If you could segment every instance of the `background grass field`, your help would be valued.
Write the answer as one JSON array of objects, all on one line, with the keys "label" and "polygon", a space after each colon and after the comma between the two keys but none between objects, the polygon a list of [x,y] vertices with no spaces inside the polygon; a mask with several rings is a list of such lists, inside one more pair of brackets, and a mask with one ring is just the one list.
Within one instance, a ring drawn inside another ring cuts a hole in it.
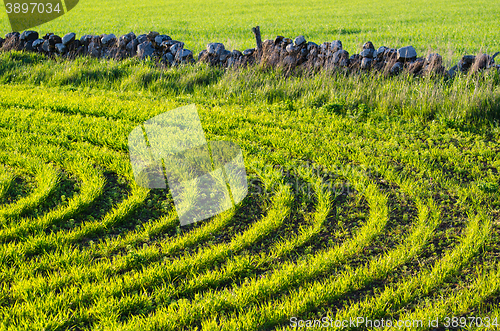
[{"label": "background grass field", "polygon": [[[227,70],[199,64],[162,69],[155,62],[130,59],[121,62],[83,58],[72,61],[57,58],[48,60],[39,54],[0,53],[0,330],[291,330],[290,318],[347,320],[358,317],[423,322],[423,329],[430,329],[428,322],[439,318],[440,326],[500,329],[500,156],[500,75],[496,72],[457,76],[452,80],[436,77],[415,78],[404,74],[394,77],[365,73],[348,75],[330,70],[315,74],[299,71],[285,77],[283,71],[254,67]],[[232,2],[139,4],[83,2],[63,18],[36,29],[42,31],[90,33],[158,30],[186,42],[189,48],[200,51],[208,41],[228,41],[239,49],[254,46],[249,27],[259,23],[267,36],[304,34],[316,42],[340,38],[350,51],[370,39],[377,45],[400,46],[411,43],[421,51],[441,49],[450,59],[485,48],[496,51],[500,30],[493,27],[499,11],[489,3],[358,3],[316,3],[236,4]],[[153,116],[190,103],[196,104],[208,140],[229,140],[238,143],[243,150],[251,192],[239,206],[213,218],[180,228],[169,190],[147,190],[136,185],[129,163],[127,137],[133,128]],[[416,330],[415,325],[398,329]],[[9,30],[4,20],[0,29]]]}]

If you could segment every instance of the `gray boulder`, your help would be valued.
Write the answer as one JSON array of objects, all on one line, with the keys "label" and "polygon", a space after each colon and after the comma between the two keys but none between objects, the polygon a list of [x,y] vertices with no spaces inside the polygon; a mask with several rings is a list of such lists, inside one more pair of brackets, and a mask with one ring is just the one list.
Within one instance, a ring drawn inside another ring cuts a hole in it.
[{"label": "gray boulder", "polygon": [[209,43],[207,46],[206,51],[207,49],[208,54],[216,56],[220,56],[225,49],[224,45],[221,43]]},{"label": "gray boulder", "polygon": [[299,36],[294,39],[294,44],[295,46],[299,46],[305,43],[306,41],[305,37],[302,35]]},{"label": "gray boulder", "polygon": [[51,46],[54,46],[59,43],[62,43],[62,38],[57,35],[51,34],[53,35],[50,35],[48,39]]},{"label": "gray boulder", "polygon": [[160,35],[156,36],[154,40],[157,45],[161,45],[164,41],[171,40],[172,40],[170,36],[166,35]]},{"label": "gray boulder", "polygon": [[174,61],[174,56],[169,52],[168,52],[164,54],[162,58],[163,62],[170,64],[172,64]]},{"label": "gray boulder", "polygon": [[318,48],[318,45],[316,43],[312,42],[308,42],[307,45],[307,50],[310,52],[312,49],[317,48]]},{"label": "gray boulder", "polygon": [[476,59],[477,58],[473,55],[465,55],[467,56],[463,56],[461,60],[459,61],[458,65],[458,69],[463,72],[467,72],[475,61]]},{"label": "gray boulder", "polygon": [[288,54],[293,55],[297,53],[298,53],[299,49],[292,44],[290,44],[286,46],[286,50]]},{"label": "gray boulder", "polygon": [[193,58],[193,52],[191,50],[185,49],[183,49],[177,53],[177,57],[178,55],[182,60],[191,59]]},{"label": "gray boulder", "polygon": [[108,34],[101,38],[101,44],[110,47],[108,46],[113,46],[116,44],[117,40],[116,36],[113,34]]},{"label": "gray boulder", "polygon": [[370,58],[370,59],[374,57],[375,50],[371,48],[366,48],[368,49],[363,49],[361,53],[359,54],[364,58]]},{"label": "gray boulder", "polygon": [[138,40],[137,39],[133,39],[126,45],[126,49],[130,54],[131,56],[135,56],[137,52],[137,47],[139,44]]},{"label": "gray boulder", "polygon": [[400,62],[405,62],[412,61],[416,60],[417,54],[417,53],[413,46],[407,46],[405,47],[399,48],[397,51],[397,60]]},{"label": "gray boulder", "polygon": [[151,31],[146,35],[148,40],[152,42],[153,41],[154,41],[156,37],[160,35],[158,32],[154,31]]},{"label": "gray boulder", "polygon": [[431,53],[433,54],[429,54],[426,58],[426,64],[428,65],[437,66],[441,66],[442,64],[442,56],[436,53]]},{"label": "gray boulder", "polygon": [[76,34],[74,33],[67,33],[62,39],[62,43],[67,46],[68,45],[74,42],[76,38]]},{"label": "gray boulder", "polygon": [[254,48],[250,48],[252,49],[246,49],[245,52],[244,50],[242,54],[244,55],[242,56],[249,56],[253,54],[255,50]]},{"label": "gray boulder", "polygon": [[231,58],[232,53],[231,52],[227,50],[223,50],[219,57],[219,59],[221,62],[225,62],[230,56]]},{"label": "gray boulder", "polygon": [[372,58],[364,57],[361,62],[361,69],[365,70],[370,69],[371,66],[373,61]]},{"label": "gray boulder", "polygon": [[145,42],[148,41],[147,35],[146,34],[142,34],[138,36],[137,39],[140,45],[141,44]]},{"label": "gray boulder", "polygon": [[175,56],[178,52],[184,48],[184,44],[183,42],[179,42],[174,44],[170,47],[170,52]]},{"label": "gray boulder", "polygon": [[91,35],[85,35],[80,38],[81,43],[85,46],[88,46],[92,40],[93,36]]},{"label": "gray boulder", "polygon": [[20,36],[20,40],[25,42],[32,41],[33,41],[39,38],[39,36],[38,32],[34,31],[24,31]]},{"label": "gray boulder", "polygon": [[33,41],[28,41],[26,42],[25,42],[23,46],[23,50],[28,51],[33,51],[35,50],[33,46],[32,47]]},{"label": "gray boulder", "polygon": [[390,72],[391,74],[395,74],[395,75],[400,73],[403,69],[403,64],[401,62],[397,62],[391,67]]},{"label": "gray boulder", "polygon": [[333,41],[330,45],[331,50],[334,52],[336,52],[343,49],[342,46],[342,42],[340,40],[337,40]]},{"label": "gray boulder", "polygon": [[347,51],[343,50],[339,50],[333,54],[333,61],[335,65],[346,66],[347,66],[349,57],[349,53]]},{"label": "gray boulder", "polygon": [[42,45],[42,50],[48,53],[49,52],[52,50],[51,47],[49,40],[44,40],[43,44]]},{"label": "gray boulder", "polygon": [[42,39],[38,39],[34,41],[33,42],[32,46],[35,48],[37,48],[41,47],[44,42],[44,40]]},{"label": "gray boulder", "polygon": [[137,46],[137,55],[140,59],[144,59],[148,57],[152,57],[155,51],[151,42],[147,41],[147,42],[142,43]]},{"label": "gray boulder", "polygon": [[93,41],[89,43],[88,48],[88,52],[90,56],[95,57],[97,58],[101,56],[101,47],[99,43]]},{"label": "gray boulder", "polygon": [[282,36],[277,36],[274,41],[275,46],[276,45],[283,41],[284,37]]},{"label": "gray boulder", "polygon": [[60,54],[65,54],[67,51],[67,47],[63,43],[59,43],[55,45],[56,52]]},{"label": "gray boulder", "polygon": [[21,36],[19,32],[10,32],[5,35],[5,38],[6,40],[12,38],[20,38],[20,36]]},{"label": "gray boulder", "polygon": [[365,49],[371,49],[375,50],[375,48],[372,42],[370,41],[369,41],[365,43],[364,44],[362,48]]}]

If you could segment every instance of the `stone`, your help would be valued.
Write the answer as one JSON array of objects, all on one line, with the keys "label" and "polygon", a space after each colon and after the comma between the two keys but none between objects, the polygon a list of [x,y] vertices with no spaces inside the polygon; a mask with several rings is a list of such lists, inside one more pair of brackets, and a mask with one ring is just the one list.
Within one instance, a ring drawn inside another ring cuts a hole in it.
[{"label": "stone", "polygon": [[238,50],[233,50],[232,52],[232,56],[235,58],[239,58],[239,57],[243,56],[243,53]]},{"label": "stone", "polygon": [[76,38],[76,34],[74,33],[67,33],[62,39],[62,43],[67,46],[68,45],[74,42]]},{"label": "stone", "polygon": [[249,56],[253,54],[255,50],[254,48],[250,49],[246,49],[245,52],[244,50],[242,54],[244,55],[242,56]]},{"label": "stone", "polygon": [[329,48],[330,48],[330,43],[326,42],[322,43],[319,47],[320,53],[325,54],[327,53]]},{"label": "stone", "polygon": [[490,58],[488,54],[483,54],[485,53],[482,54],[477,56],[474,63],[474,70],[477,71],[485,69],[489,66],[490,60]]},{"label": "stone", "polygon": [[178,56],[182,59],[184,60],[193,58],[193,52],[191,50],[185,49],[183,49],[179,51],[177,55]]},{"label": "stone", "polygon": [[364,57],[361,62],[361,69],[365,70],[370,69],[371,65],[373,61],[372,58]]},{"label": "stone", "polygon": [[126,49],[126,46],[134,39],[136,39],[135,33],[131,32],[130,33],[120,36],[118,40],[119,47],[123,49]]},{"label": "stone", "polygon": [[350,56],[349,59],[352,63],[353,62],[361,61],[362,57],[358,54],[354,54]]},{"label": "stone", "polygon": [[74,42],[68,45],[66,45],[68,48],[68,52],[74,52],[82,45],[80,40],[76,39]]},{"label": "stone", "polygon": [[184,46],[184,43],[182,42],[178,42],[180,43],[176,43],[170,47],[170,52],[175,56],[179,50],[182,50]]},{"label": "stone", "polygon": [[57,43],[55,46],[55,48],[57,52],[57,53],[62,54],[63,54],[67,53],[67,49],[66,45],[65,45],[62,43]]},{"label": "stone", "polygon": [[403,64],[401,62],[397,62],[391,67],[390,72],[391,74],[395,74],[396,75],[400,73],[403,69]]},{"label": "stone", "polygon": [[5,38],[4,40],[1,36],[0,38],[0,47],[2,47],[4,42],[5,42]]},{"label": "stone", "polygon": [[361,53],[360,52],[360,56],[364,58],[368,58],[370,59],[374,57],[375,50],[371,48],[366,48],[368,49],[363,49]]},{"label": "stone", "polygon": [[92,40],[93,36],[91,35],[85,35],[80,38],[81,43],[85,46],[88,46]]},{"label": "stone", "polygon": [[206,51],[207,49],[208,54],[216,56],[220,56],[220,55],[225,48],[223,44],[221,43],[208,43],[207,46]]},{"label": "stone", "polygon": [[102,45],[110,47],[115,45],[117,41],[117,39],[115,35],[113,34],[108,34],[101,38],[101,41]]},{"label": "stone", "polygon": [[276,45],[283,41],[284,37],[282,36],[277,36],[274,41],[275,46]]},{"label": "stone", "polygon": [[167,35],[159,35],[157,36],[156,36],[154,40],[157,45],[161,45],[164,41],[171,40],[171,37]]},{"label": "stone", "polygon": [[293,55],[297,53],[299,49],[292,44],[290,44],[286,46],[286,50],[288,54]]},{"label": "stone", "polygon": [[274,46],[274,40],[267,39],[263,41],[262,45],[263,49],[269,48]]},{"label": "stone", "polygon": [[24,43],[23,48],[24,51],[33,51],[35,50],[33,46],[32,47],[33,41],[28,41]]},{"label": "stone", "polygon": [[295,46],[299,46],[305,43],[306,41],[305,37],[303,35],[299,35],[301,36],[296,37],[293,42]]},{"label": "stone", "polygon": [[388,48],[384,46],[382,46],[378,48],[377,51],[377,57],[381,57],[383,56],[385,52]]},{"label": "stone", "polygon": [[39,48],[43,45],[44,41],[43,39],[38,39],[34,41],[33,42],[32,46],[35,48]]},{"label": "stone", "polygon": [[148,41],[147,35],[146,34],[142,34],[138,36],[137,39],[140,45],[141,44],[145,42]]},{"label": "stone", "polygon": [[126,46],[126,50],[130,52],[134,52],[135,53],[139,44],[138,40],[136,39],[132,39]]},{"label": "stone", "polygon": [[51,46],[49,40],[44,40],[44,41],[42,45],[42,50],[48,53],[49,52],[51,51]]},{"label": "stone", "polygon": [[53,34],[48,38],[50,45],[55,47],[56,44],[61,43],[62,43],[62,38],[56,35]]},{"label": "stone", "polygon": [[150,31],[147,35],[147,39],[151,42],[155,40],[156,37],[160,35],[158,32],[154,31]]},{"label": "stone", "polygon": [[459,70],[463,72],[467,72],[475,61],[476,57],[473,55],[466,55],[465,57],[464,55],[457,65]]},{"label": "stone", "polygon": [[231,52],[227,50],[223,50],[219,57],[219,59],[221,62],[225,62],[230,56],[231,58],[232,53]]},{"label": "stone", "polygon": [[90,56],[95,57],[97,58],[101,56],[101,46],[98,42],[92,41],[88,46],[88,52]]},{"label": "stone", "polygon": [[416,51],[413,46],[407,46],[405,47],[399,48],[397,51],[397,60],[400,62],[406,62],[413,61],[416,59],[417,55]]},{"label": "stone", "polygon": [[287,43],[287,45],[292,43],[293,42],[292,39],[288,38],[284,38],[283,41],[286,45]]},{"label": "stone", "polygon": [[430,53],[426,58],[426,64],[429,65],[437,67],[442,65],[442,56],[436,53]]},{"label": "stone", "polygon": [[333,56],[333,63],[336,65],[345,66],[348,64],[349,54],[347,51],[341,49],[341,50],[336,51]]},{"label": "stone", "polygon": [[397,58],[397,51],[396,49],[392,49],[388,48],[389,49],[386,49],[383,55],[383,59],[387,61],[394,60],[398,59]]},{"label": "stone", "polygon": [[38,32],[34,31],[25,31],[19,36],[21,41],[27,42],[29,41],[33,41],[39,38],[39,36]]},{"label": "stone", "polygon": [[369,41],[365,43],[364,44],[362,48],[365,49],[371,49],[375,50],[375,48],[372,42],[370,41]]},{"label": "stone", "polygon": [[7,33],[5,36],[5,38],[6,40],[12,38],[20,38],[20,36],[19,32],[9,32],[11,33]]},{"label": "stone", "polygon": [[336,52],[343,49],[342,44],[343,43],[339,40],[334,40],[330,45],[330,49],[334,52]]},{"label": "stone", "polygon": [[164,62],[168,62],[166,63],[171,64],[174,62],[174,56],[169,52],[168,52],[164,54],[162,58]]},{"label": "stone", "polygon": [[148,57],[152,57],[154,53],[154,49],[151,42],[147,41],[147,42],[142,43],[137,46],[137,55],[140,59],[144,59]]},{"label": "stone", "polygon": [[307,50],[310,52],[312,49],[317,48],[318,48],[318,45],[316,43],[312,42],[308,42],[307,45]]}]

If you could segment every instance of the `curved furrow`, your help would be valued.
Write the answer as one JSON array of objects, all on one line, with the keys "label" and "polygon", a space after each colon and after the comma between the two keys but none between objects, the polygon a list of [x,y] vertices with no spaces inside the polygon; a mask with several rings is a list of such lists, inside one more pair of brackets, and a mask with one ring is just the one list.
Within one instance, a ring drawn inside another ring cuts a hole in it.
[{"label": "curved furrow", "polygon": [[[46,198],[52,194],[57,189],[57,185],[60,179],[59,172],[50,164],[40,163],[40,160],[33,158],[28,158],[25,156],[16,158],[12,153],[6,153],[2,151],[0,154],[0,160],[5,164],[7,162],[16,168],[21,167],[22,171],[34,177],[36,187],[29,195],[22,197],[16,201],[9,204],[0,205],[0,226],[5,227],[10,225],[12,219],[16,220],[25,213],[31,210],[44,202]],[[15,175],[12,174],[7,177],[3,187],[0,190],[8,188]]]},{"label": "curved furrow", "polygon": [[[159,302],[168,302],[190,295],[198,296],[200,291],[221,286],[239,277],[243,274],[247,277],[264,266],[274,261],[280,261],[292,252],[313,240],[322,230],[327,217],[331,210],[333,201],[330,193],[325,187],[325,183],[319,178],[313,178],[313,174],[309,169],[305,170],[301,169],[301,175],[306,178],[306,182],[312,184],[314,194],[317,198],[317,204],[314,212],[308,215],[311,219],[306,226],[301,228],[298,233],[288,238],[283,239],[271,245],[266,252],[256,256],[240,255],[229,258],[222,267],[192,276],[178,283],[173,283],[156,288],[151,293]],[[97,308],[99,319],[104,325],[97,324],[92,326],[99,329],[105,327],[107,319],[105,312],[110,306],[118,314],[128,311],[127,302],[134,302],[139,305],[139,300],[144,298],[133,298],[129,296],[115,298],[111,297],[106,303],[100,302]],[[154,309],[161,308],[160,303]]]},{"label": "curved furrow", "polygon": [[[228,244],[221,244],[201,249],[195,256],[185,255],[176,260],[149,265],[141,271],[130,272],[122,276],[118,275],[111,279],[102,275],[98,269],[99,280],[106,280],[106,283],[84,283],[75,285],[80,289],[78,297],[72,298],[72,302],[90,303],[103,295],[120,295],[124,292],[135,291],[144,287],[151,287],[161,281],[183,276],[193,272],[202,270],[222,261],[231,255],[259,241],[276,229],[281,226],[290,210],[291,197],[288,186],[280,184],[274,197],[272,207],[264,218],[251,226],[248,230],[239,234]],[[227,211],[230,219],[233,211]],[[218,217],[229,217],[223,214]],[[49,296],[55,292],[47,292]],[[26,302],[28,306],[34,302]],[[64,290],[71,291],[71,287]],[[43,309],[43,302],[39,308]],[[18,288],[23,288],[21,283]],[[136,281],[140,279],[140,284]]]},{"label": "curved furrow", "polygon": [[165,329],[177,329],[184,328],[197,320],[201,320],[209,314],[213,314],[220,310],[228,311],[260,302],[273,295],[323,275],[338,267],[346,260],[362,251],[376,236],[380,235],[386,224],[388,217],[386,197],[379,192],[375,186],[359,173],[352,173],[349,179],[353,181],[357,190],[361,192],[368,201],[370,212],[368,221],[347,241],[308,257],[297,263],[290,262],[282,264],[268,275],[258,279],[253,278],[251,281],[233,289],[218,291],[209,291],[191,301],[183,299],[144,318],[134,318],[123,327],[127,329],[155,327]]},{"label": "curved furrow", "polygon": [[[239,315],[235,314],[228,318],[222,318],[218,321],[212,319],[203,324],[203,329],[233,330],[237,328],[241,330],[252,330],[258,327],[271,327],[284,322],[291,316],[300,316],[305,313],[311,308],[331,303],[349,292],[363,287],[377,279],[381,279],[397,266],[416,256],[431,235],[433,229],[428,229],[422,233],[422,226],[417,225],[404,244],[380,258],[359,268],[349,270],[340,275],[336,275],[294,291],[279,300],[264,303],[258,307],[253,307]],[[455,268],[452,264],[457,258],[467,260],[474,256],[484,244],[489,235],[490,223],[478,215],[473,217],[460,245],[444,258],[431,275],[439,278],[451,268]]]}]

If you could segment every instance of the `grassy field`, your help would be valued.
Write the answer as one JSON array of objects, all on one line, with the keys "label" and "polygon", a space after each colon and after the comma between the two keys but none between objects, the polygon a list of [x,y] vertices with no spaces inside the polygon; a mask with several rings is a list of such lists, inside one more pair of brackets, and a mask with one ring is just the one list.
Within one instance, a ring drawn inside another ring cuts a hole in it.
[{"label": "grassy field", "polygon": [[[188,49],[198,52],[205,48],[208,42],[222,42],[230,49],[244,50],[256,46],[250,28],[259,24],[264,38],[274,38],[277,34],[292,38],[302,34],[309,40],[319,43],[340,39],[344,44],[344,48],[351,53],[359,52],[363,43],[370,40],[378,47],[384,45],[396,48],[412,44],[419,54],[425,55],[429,50],[440,53],[445,61],[456,61],[464,54],[475,54],[481,50],[493,53],[500,49],[500,33],[497,27],[500,8],[485,0],[470,1],[462,0],[441,2],[429,0],[415,2],[405,1],[364,0],[348,1],[300,1],[294,0],[272,1],[256,0],[252,1],[230,0],[205,1],[201,0],[182,1],[178,0],[125,1],[111,0],[102,1],[92,0],[81,0],[75,8],[60,18],[35,28],[42,33],[53,32],[62,35],[74,31],[77,35],[110,33],[123,34],[133,31],[137,34],[146,33],[151,30],[170,35],[174,39],[184,41]],[[11,31],[4,9],[0,6],[0,36]]]},{"label": "grassy field", "polygon": [[[441,327],[486,330],[500,330],[500,123],[500,74],[496,72],[457,76],[454,80],[436,77],[417,78],[403,74],[392,78],[370,73],[350,74],[329,71],[313,74],[299,70],[286,77],[282,71],[254,67],[224,70],[200,64],[161,69],[154,62],[129,59],[121,62],[83,58],[71,61],[17,52],[0,54],[0,330],[292,330],[306,320],[319,320],[330,329],[371,329],[365,320],[403,322],[399,330],[432,330],[436,319]],[[259,23],[265,34],[304,35],[315,41],[341,39],[350,51],[369,38],[376,44],[396,46],[412,43],[421,51],[441,49],[450,59],[488,47],[491,53],[499,46],[500,30],[493,28],[499,9],[489,3],[429,2],[390,4],[384,2],[251,4],[218,2],[206,7],[192,3],[131,4],[107,2],[92,6],[85,0],[63,18],[36,29],[59,32],[121,32],[155,30],[168,33],[199,51],[208,41],[230,41],[237,48],[253,47],[249,27]],[[127,138],[133,128],[156,115],[193,102],[197,107],[208,140],[229,140],[241,145],[248,175],[249,195],[236,207],[210,219],[181,228],[169,190],[148,190],[136,185],[130,165]],[[341,323],[364,318],[361,324]],[[4,19],[0,30],[9,30]],[[99,8],[111,18],[106,21]]]}]

